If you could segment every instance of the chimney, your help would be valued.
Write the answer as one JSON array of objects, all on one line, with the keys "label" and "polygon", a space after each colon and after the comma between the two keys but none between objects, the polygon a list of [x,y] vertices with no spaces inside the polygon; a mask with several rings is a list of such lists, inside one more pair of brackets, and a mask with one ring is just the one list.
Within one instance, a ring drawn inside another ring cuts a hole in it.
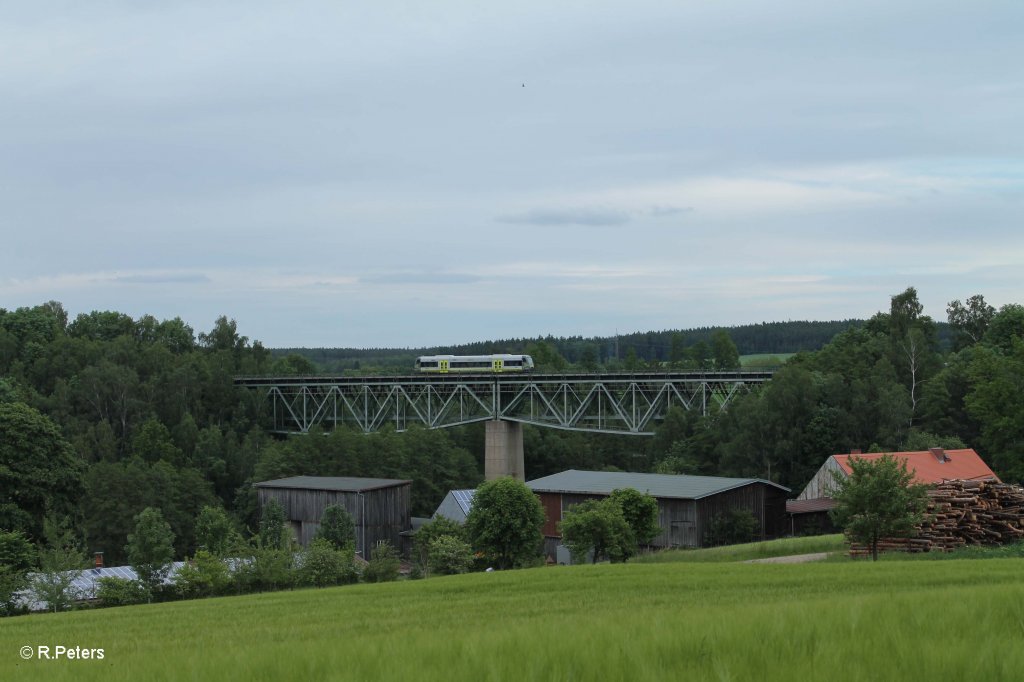
[{"label": "chimney", "polygon": [[929,448],[929,452],[935,457],[938,462],[944,463],[950,460],[946,455],[944,449],[940,447],[932,447],[934,448]]},{"label": "chimney", "polygon": [[858,448],[853,448],[855,449],[851,449],[851,453],[850,454],[854,455],[858,455],[862,454],[862,450]]},{"label": "chimney", "polygon": [[103,556],[104,553],[102,551],[98,551],[94,553],[94,567],[97,569],[101,569],[104,567]]}]

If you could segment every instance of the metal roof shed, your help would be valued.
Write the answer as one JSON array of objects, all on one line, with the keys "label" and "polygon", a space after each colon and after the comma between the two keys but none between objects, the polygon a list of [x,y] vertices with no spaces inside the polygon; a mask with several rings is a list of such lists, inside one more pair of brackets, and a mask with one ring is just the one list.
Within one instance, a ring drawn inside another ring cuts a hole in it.
[{"label": "metal roof shed", "polygon": [[472,507],[472,504],[475,493],[475,489],[470,489],[466,490],[450,490],[432,516],[433,519],[443,516],[459,523],[465,523],[467,517]]},{"label": "metal roof shed", "polygon": [[[539,495],[547,516],[544,532],[549,539],[559,539],[558,524],[567,509],[583,501],[607,496],[616,489],[633,488],[656,498],[659,506],[659,523],[663,532],[650,543],[657,547],[701,547],[711,520],[717,515],[736,508],[748,510],[758,521],[762,539],[777,537],[785,533],[785,502],[789,489],[775,483],[761,479],[568,470],[560,473],[527,482],[527,486]],[[546,544],[549,554],[554,543]]]}]

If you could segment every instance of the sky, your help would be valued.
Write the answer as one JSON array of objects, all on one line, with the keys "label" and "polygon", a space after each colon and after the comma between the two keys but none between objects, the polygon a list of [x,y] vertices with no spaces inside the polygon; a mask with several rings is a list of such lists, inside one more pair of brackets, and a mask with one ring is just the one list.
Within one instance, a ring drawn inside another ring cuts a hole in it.
[{"label": "sky", "polygon": [[57,299],[73,316],[97,309],[183,320],[201,333],[223,314],[237,321],[239,332],[270,347],[422,347],[510,337],[596,335],[784,320],[865,318],[888,307],[890,297],[914,285],[928,315],[943,321],[947,302],[980,293],[993,305],[1024,302],[1024,3],[1015,1],[668,1],[516,3],[168,0],[161,3],[42,1],[6,5],[0,24],[0,303],[7,310]]}]

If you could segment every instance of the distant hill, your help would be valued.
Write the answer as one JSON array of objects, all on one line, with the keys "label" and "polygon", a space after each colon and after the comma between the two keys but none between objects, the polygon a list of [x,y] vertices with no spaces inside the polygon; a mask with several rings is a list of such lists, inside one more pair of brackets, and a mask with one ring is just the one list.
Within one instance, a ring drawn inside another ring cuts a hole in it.
[{"label": "distant hill", "polygon": [[[369,368],[409,368],[418,355],[445,353],[458,355],[523,352],[529,344],[541,341],[552,344],[568,362],[578,363],[585,348],[592,347],[600,363],[624,357],[633,349],[638,358],[648,361],[665,361],[669,359],[674,336],[678,335],[679,341],[685,348],[701,341],[709,342],[712,333],[719,329],[726,329],[741,355],[768,354],[786,354],[820,349],[838,333],[864,324],[865,320],[767,322],[729,327],[705,327],[690,329],[640,332],[610,337],[544,337],[504,339],[480,341],[445,347],[399,348],[285,348],[271,349],[276,358],[295,353],[309,359],[323,371],[330,373]],[[940,339],[948,337],[948,324],[938,323]]]}]

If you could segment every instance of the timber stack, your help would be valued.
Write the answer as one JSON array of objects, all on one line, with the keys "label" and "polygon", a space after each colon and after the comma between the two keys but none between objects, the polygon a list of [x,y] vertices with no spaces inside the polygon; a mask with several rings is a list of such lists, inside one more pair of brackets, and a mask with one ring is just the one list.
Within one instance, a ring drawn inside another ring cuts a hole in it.
[{"label": "timber stack", "polygon": [[[928,503],[924,521],[919,525],[911,538],[888,538],[879,542],[878,551],[901,551],[908,552],[951,551],[966,545],[999,545],[1024,539],[1024,487],[990,481],[974,481],[954,480],[937,484],[928,491]],[[870,547],[851,543],[850,556],[870,556]]]}]

